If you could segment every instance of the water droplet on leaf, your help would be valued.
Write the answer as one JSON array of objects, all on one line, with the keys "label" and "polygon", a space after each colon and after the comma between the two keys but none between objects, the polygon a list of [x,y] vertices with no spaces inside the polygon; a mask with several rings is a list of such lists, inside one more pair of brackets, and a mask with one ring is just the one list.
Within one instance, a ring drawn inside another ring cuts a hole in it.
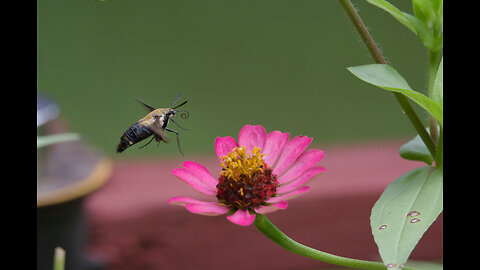
[{"label": "water droplet on leaf", "polygon": [[414,211],[411,212],[406,215],[412,217],[420,215],[420,212]]}]

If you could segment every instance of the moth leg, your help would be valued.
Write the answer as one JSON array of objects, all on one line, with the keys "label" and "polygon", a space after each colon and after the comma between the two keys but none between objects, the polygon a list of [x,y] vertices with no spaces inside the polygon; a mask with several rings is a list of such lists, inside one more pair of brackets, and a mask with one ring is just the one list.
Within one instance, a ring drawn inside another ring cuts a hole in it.
[{"label": "moth leg", "polygon": [[184,155],[184,154],[181,149],[179,141],[179,136],[178,131],[177,131],[167,128],[164,129],[170,132],[172,132],[176,134],[177,142],[178,147],[180,152],[182,155],[183,157]]},{"label": "moth leg", "polygon": [[177,123],[173,118],[169,118],[169,120],[173,122],[175,124],[180,128],[184,130],[190,131],[189,130],[189,129],[184,128]]},{"label": "moth leg", "polygon": [[152,139],[146,144],[139,148],[140,149],[146,146],[151,143],[154,138],[153,136]]}]

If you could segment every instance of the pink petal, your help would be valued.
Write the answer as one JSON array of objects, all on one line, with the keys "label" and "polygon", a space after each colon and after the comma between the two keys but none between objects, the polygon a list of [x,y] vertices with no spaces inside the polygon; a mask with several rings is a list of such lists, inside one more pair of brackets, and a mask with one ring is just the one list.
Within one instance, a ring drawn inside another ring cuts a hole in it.
[{"label": "pink petal", "polygon": [[320,150],[316,149],[309,149],[301,154],[295,161],[291,167],[280,177],[278,178],[278,182],[281,184],[285,183],[297,177],[301,174],[306,170],[318,163],[324,156],[324,152]]},{"label": "pink petal", "polygon": [[260,125],[246,125],[240,130],[238,138],[238,142],[240,146],[245,146],[245,147],[247,151],[252,151],[256,145],[258,148],[263,149],[265,143],[266,135],[266,131],[264,127]]},{"label": "pink petal", "polygon": [[267,200],[267,203],[277,203],[283,200],[289,200],[294,198],[308,191],[309,189],[309,187],[308,186],[304,186],[300,188],[289,193],[279,196],[273,197]]},{"label": "pink petal", "polygon": [[255,210],[256,213],[261,214],[265,214],[273,212],[279,210],[283,210],[287,208],[288,206],[288,205],[287,201],[281,201],[277,203],[267,206],[261,206],[256,209]]},{"label": "pink petal", "polygon": [[279,176],[287,169],[308,146],[312,142],[313,138],[305,136],[296,136],[287,142],[279,159],[277,164],[273,170],[273,173]]},{"label": "pink petal", "polygon": [[202,165],[198,163],[191,161],[185,161],[182,165],[186,168],[195,173],[204,183],[213,188],[215,188],[218,183],[218,180],[214,178],[210,172]]},{"label": "pink petal", "polygon": [[215,141],[215,149],[218,159],[222,160],[221,159],[221,157],[224,156],[228,155],[233,149],[233,148],[238,147],[238,144],[236,140],[232,137],[228,136],[224,137],[217,137]]},{"label": "pink petal", "polygon": [[299,177],[287,184],[283,185],[282,185],[276,189],[277,194],[282,194],[287,193],[293,190],[294,190],[308,182],[311,178],[321,172],[327,171],[324,167],[320,166],[315,166],[308,169],[302,173]]},{"label": "pink petal", "polygon": [[265,154],[264,159],[265,163],[271,166],[273,166],[278,157],[282,151],[289,138],[289,133],[283,133],[279,131],[273,131],[269,133],[268,133],[266,137],[266,139],[262,153]]},{"label": "pink petal", "polygon": [[256,216],[255,214],[251,214],[247,211],[249,210],[237,210],[233,215],[229,216],[227,216],[227,219],[234,223],[238,225],[244,226],[248,226],[252,224],[254,221]]},{"label": "pink petal", "polygon": [[208,202],[210,203],[192,204],[187,204],[185,207],[187,210],[193,213],[210,216],[214,216],[223,214],[227,213],[230,209],[229,207],[222,205],[221,205],[217,202]]},{"label": "pink petal", "polygon": [[207,185],[194,173],[193,172],[183,168],[178,168],[173,170],[172,171],[172,175],[173,174],[183,181],[190,185],[191,186],[196,190],[200,192],[210,196],[214,196],[216,195],[215,188]]},{"label": "pink petal", "polygon": [[173,197],[170,199],[169,199],[168,203],[176,205],[184,206],[188,204],[207,204],[211,202],[202,201],[187,197],[177,196],[179,197]]}]

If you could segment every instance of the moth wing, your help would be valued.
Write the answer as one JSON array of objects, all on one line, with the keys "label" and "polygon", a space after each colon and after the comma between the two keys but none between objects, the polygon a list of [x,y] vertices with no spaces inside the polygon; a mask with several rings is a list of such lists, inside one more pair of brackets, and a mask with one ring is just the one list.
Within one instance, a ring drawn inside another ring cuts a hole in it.
[{"label": "moth wing", "polygon": [[136,97],[133,98],[137,99],[135,100],[144,106],[150,111],[154,111],[155,109],[155,108],[149,105],[140,99]]},{"label": "moth wing", "polygon": [[156,134],[154,134],[155,139],[158,143],[159,142],[163,141],[165,143],[169,143],[170,141],[167,135],[166,137],[166,134],[162,134],[164,135],[160,136]]},{"label": "moth wing", "polygon": [[164,132],[164,130],[154,125],[153,125],[149,127],[154,133],[155,140],[158,142],[160,142],[162,141],[166,143],[169,143],[169,139],[167,135]]}]

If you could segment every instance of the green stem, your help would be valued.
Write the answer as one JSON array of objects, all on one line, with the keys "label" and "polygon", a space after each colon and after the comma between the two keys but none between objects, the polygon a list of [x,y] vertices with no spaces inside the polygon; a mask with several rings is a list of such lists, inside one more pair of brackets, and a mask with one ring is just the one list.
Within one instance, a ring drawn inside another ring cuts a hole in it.
[{"label": "green stem", "polygon": [[375,42],[369,33],[367,29],[356,10],[352,4],[349,0],[339,0],[340,3],[345,10],[350,19],[357,30],[360,36],[366,45],[369,51],[376,62],[382,64],[387,64],[383,56]]},{"label": "green stem", "polygon": [[[267,217],[263,215],[257,214],[254,223],[259,230],[274,242],[287,250],[300,255],[332,264],[360,269],[386,269],[382,262],[376,262],[354,259],[338,256],[317,250],[301,244],[293,240],[287,236],[271,223]],[[412,268],[405,267],[402,269],[408,270]]]},{"label": "green stem", "polygon": [[[436,51],[436,52],[429,51],[429,59],[428,82],[428,97],[432,97],[433,92],[435,83],[436,76],[438,71],[438,67],[440,62],[441,56],[440,51]],[[438,142],[438,124],[436,120],[431,116],[429,118],[429,127],[431,136],[434,142]]]},{"label": "green stem", "polygon": [[441,56],[440,51],[436,51],[436,52],[429,51],[429,60],[428,81],[428,96],[432,98],[433,88],[434,90],[435,81],[438,70],[439,64],[440,64]]},{"label": "green stem", "polygon": [[[375,42],[369,33],[359,15],[349,0],[338,0],[344,9],[351,20],[375,61],[376,63],[383,64],[387,64],[382,54],[377,46]],[[427,148],[434,157],[436,156],[436,146],[434,142],[411,106],[407,98],[402,94],[395,92],[393,94],[402,108],[404,112],[410,121],[413,125],[420,137],[423,141]]]},{"label": "green stem", "polygon": [[438,141],[437,154],[436,159],[435,157],[436,162],[435,165],[437,168],[441,168],[443,165],[443,128],[444,127],[440,126],[440,133]]}]

